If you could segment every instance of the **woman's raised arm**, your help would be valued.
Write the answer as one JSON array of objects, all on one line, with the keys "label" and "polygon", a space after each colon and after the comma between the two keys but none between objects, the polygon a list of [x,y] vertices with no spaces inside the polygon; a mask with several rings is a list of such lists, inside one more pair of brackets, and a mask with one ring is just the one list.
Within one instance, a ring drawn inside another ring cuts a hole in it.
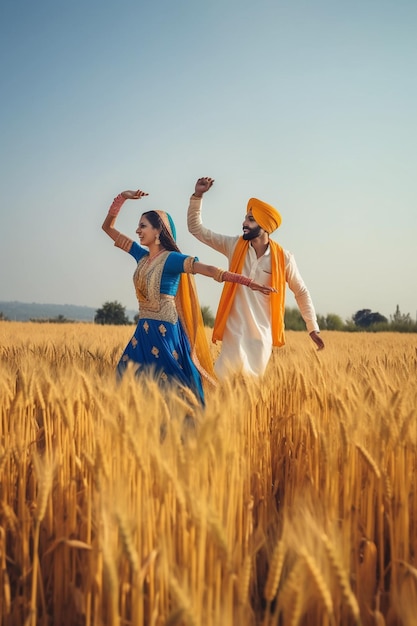
[{"label": "woman's raised arm", "polygon": [[127,190],[122,192],[114,198],[113,202],[109,209],[108,213],[102,225],[102,228],[110,238],[116,241],[121,233],[114,226],[118,215],[122,206],[126,199],[139,199],[149,194],[139,189],[135,191]]}]

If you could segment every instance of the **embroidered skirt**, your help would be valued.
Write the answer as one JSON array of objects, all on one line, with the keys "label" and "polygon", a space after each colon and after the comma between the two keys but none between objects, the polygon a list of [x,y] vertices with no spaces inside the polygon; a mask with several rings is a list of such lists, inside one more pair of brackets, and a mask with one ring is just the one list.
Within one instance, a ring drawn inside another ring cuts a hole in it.
[{"label": "embroidered skirt", "polygon": [[137,374],[148,373],[158,380],[162,387],[168,383],[175,384],[189,388],[204,406],[204,393],[200,374],[191,359],[189,341],[179,320],[175,323],[146,318],[140,319],[133,336],[126,347],[118,364],[117,369],[118,375],[122,376],[127,367],[132,363]]}]

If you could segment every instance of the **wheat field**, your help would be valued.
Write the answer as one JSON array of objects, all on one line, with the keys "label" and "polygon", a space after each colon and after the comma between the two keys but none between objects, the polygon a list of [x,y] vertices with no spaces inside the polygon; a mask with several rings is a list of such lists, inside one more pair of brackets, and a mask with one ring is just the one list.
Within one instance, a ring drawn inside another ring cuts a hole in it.
[{"label": "wheat field", "polygon": [[0,322],[0,626],[279,626],[415,625],[417,612],[417,505],[416,482],[417,402],[417,335],[322,332],[327,348],[318,354],[306,333],[287,332],[287,346],[274,353],[266,376],[257,381],[236,377],[208,393],[205,411],[173,393],[162,396],[151,380],[139,381],[128,375],[118,384],[113,373],[118,359],[132,332],[132,327]]}]

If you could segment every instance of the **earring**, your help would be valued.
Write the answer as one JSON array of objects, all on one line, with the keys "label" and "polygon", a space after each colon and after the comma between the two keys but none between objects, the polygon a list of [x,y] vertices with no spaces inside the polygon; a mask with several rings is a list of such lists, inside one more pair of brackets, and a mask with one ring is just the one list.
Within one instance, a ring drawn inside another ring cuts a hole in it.
[{"label": "earring", "polygon": [[160,245],[161,242],[160,241],[159,234],[157,234],[155,238],[155,243],[156,245]]}]

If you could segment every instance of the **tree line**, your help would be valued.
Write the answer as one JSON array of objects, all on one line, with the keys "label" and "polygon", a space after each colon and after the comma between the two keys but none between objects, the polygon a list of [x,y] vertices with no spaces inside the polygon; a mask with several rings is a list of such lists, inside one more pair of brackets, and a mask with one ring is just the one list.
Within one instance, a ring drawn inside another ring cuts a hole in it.
[{"label": "tree line", "polygon": [[[374,312],[369,309],[363,309],[356,312],[351,319],[344,321],[338,315],[331,313],[324,316],[318,314],[318,323],[322,330],[355,332],[360,331],[367,331],[376,332],[380,331],[403,332],[417,332],[417,322],[412,320],[410,314],[402,314],[397,304],[396,310],[389,320],[378,312]],[[99,324],[121,324],[138,323],[138,314],[131,323],[126,315],[126,309],[120,303],[116,302],[107,302],[97,311],[94,321]],[[305,323],[298,308],[285,308],[285,329],[290,330],[305,330]],[[215,317],[209,306],[203,306],[201,310],[204,324],[209,327],[213,327]]]},{"label": "tree line", "polygon": [[[321,330],[353,332],[363,331],[374,332],[417,332],[417,321],[413,320],[409,313],[403,315],[398,304],[396,309],[389,319],[377,312],[367,309],[358,310],[350,319],[343,321],[339,315],[333,313],[316,316]],[[105,325],[122,325],[137,324],[138,314],[134,317],[133,321],[128,318],[125,307],[119,301],[106,301],[96,312],[93,323]],[[285,309],[285,329],[299,331],[305,330],[305,323],[297,307]],[[204,324],[209,327],[213,327],[215,317],[209,306],[202,306],[201,310]],[[75,320],[68,319],[62,315],[51,318],[33,319],[29,321],[41,323],[71,323]],[[0,310],[0,321],[9,321],[7,317]]]},{"label": "tree line", "polygon": [[[378,312],[374,312],[370,309],[362,309],[353,314],[351,318],[344,321],[339,315],[331,313],[325,316],[321,315],[317,316],[318,323],[321,330],[353,332],[365,331],[372,332],[417,332],[417,321],[412,319],[409,313],[403,315],[398,304],[395,311],[389,319]],[[294,308],[285,310],[285,327],[289,330],[305,330],[305,324],[298,309]]]}]

